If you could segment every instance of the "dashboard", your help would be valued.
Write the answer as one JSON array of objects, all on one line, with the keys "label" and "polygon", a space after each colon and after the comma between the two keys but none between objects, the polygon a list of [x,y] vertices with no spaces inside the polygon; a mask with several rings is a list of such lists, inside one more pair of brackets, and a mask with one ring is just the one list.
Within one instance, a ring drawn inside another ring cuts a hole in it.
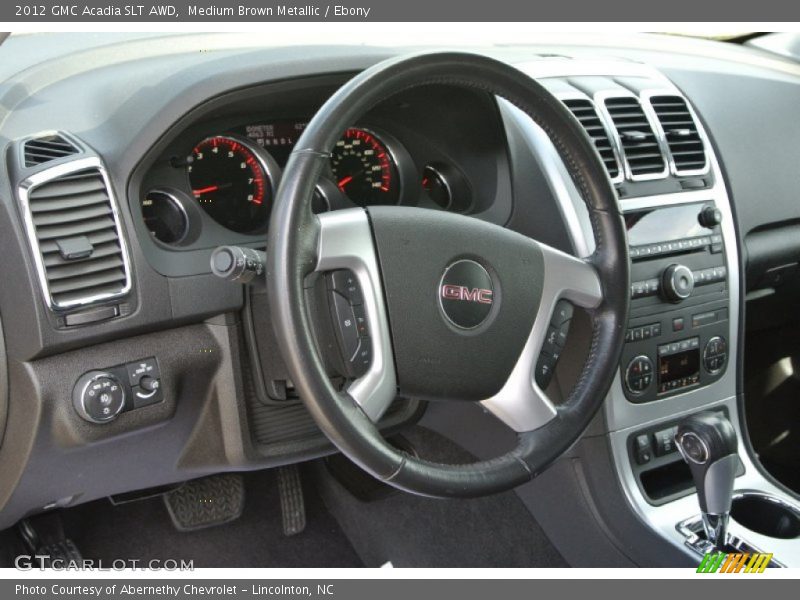
[{"label": "dashboard", "polygon": [[[9,40],[0,52],[15,58],[0,65],[8,84],[0,92],[0,243],[2,279],[15,285],[0,285],[0,388],[0,478],[0,527],[33,512],[228,470],[248,470],[306,460],[333,452],[296,394],[272,335],[264,289],[229,284],[212,275],[208,257],[221,244],[263,250],[282,170],[306,124],[331,94],[357,71],[415,48],[309,47],[285,49],[245,46],[228,37],[178,36],[169,47],[125,36],[117,42],[25,62],[33,40]],[[735,419],[741,394],[741,339],[745,293],[799,249],[786,241],[799,220],[794,159],[800,124],[794,116],[800,97],[800,66],[756,50],[696,41],[657,39],[643,43],[612,40],[596,47],[580,43],[480,48],[539,80],[570,109],[592,138],[615,186],[628,227],[635,287],[626,353],[604,408],[575,452],[583,466],[575,499],[598,490],[596,507],[615,534],[642,545],[654,533],[670,542],[672,557],[687,558],[675,524],[691,511],[687,490],[674,487],[674,453],[649,457],[635,442],[669,430],[679,416],[702,407],[719,408]],[[437,85],[408,90],[378,105],[341,134],[316,185],[311,210],[319,213],[357,206],[400,205],[456,212],[504,226],[571,254],[589,256],[595,244],[582,202],[546,135],[511,106],[484,93]],[[104,424],[92,423],[76,407],[76,384],[105,383],[98,373],[120,379],[128,398]],[[380,425],[387,435],[422,417],[426,405],[414,398],[399,398]],[[673,262],[685,266],[676,282],[693,280],[693,290],[673,289],[666,299],[660,286]],[[563,395],[572,359],[566,349],[548,391]],[[563,509],[572,498],[541,493],[540,515]],[[744,482],[779,493],[748,460]],[[66,198],[68,230],[51,219],[56,198]],[[675,108],[694,128],[668,122]],[[708,210],[720,210],[721,221],[701,222]],[[581,338],[578,317],[569,335]],[[658,368],[658,380],[641,370]]]}]

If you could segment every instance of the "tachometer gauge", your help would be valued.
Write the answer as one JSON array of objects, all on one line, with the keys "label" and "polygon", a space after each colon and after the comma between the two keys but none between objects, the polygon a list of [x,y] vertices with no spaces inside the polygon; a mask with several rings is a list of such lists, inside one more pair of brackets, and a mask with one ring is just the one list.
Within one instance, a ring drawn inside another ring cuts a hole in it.
[{"label": "tachometer gauge", "polygon": [[273,188],[274,182],[268,158],[263,155],[262,151],[237,138],[222,136],[214,136],[201,141],[193,150],[191,163],[187,167],[192,194],[202,209],[219,224],[233,231],[241,233],[253,233],[261,231],[266,227],[273,198]]},{"label": "tachometer gauge", "polygon": [[399,183],[396,164],[388,147],[372,132],[358,128],[349,128],[337,143],[331,155],[331,168],[338,187],[355,204],[362,206],[389,204],[397,204],[400,196]]}]

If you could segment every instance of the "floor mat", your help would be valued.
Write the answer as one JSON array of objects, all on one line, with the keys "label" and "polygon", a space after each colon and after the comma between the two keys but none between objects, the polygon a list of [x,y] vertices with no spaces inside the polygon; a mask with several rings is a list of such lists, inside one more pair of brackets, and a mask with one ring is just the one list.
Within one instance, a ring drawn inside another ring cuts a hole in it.
[{"label": "floor mat", "polygon": [[227,524],[191,532],[180,532],[175,529],[160,497],[116,506],[105,500],[89,503],[63,512],[65,533],[75,542],[85,558],[102,559],[107,565],[116,559],[162,560],[171,559],[193,560],[195,567],[352,567],[363,566],[352,546],[317,495],[306,485],[307,526],[303,533],[290,537],[283,536],[277,478],[274,470],[244,474],[246,494],[245,506],[241,518]]},{"label": "floor mat", "polygon": [[[373,502],[362,502],[356,499],[325,471],[324,466],[318,465],[317,475],[324,500],[349,537],[365,564],[374,568],[390,561],[394,567],[567,567],[566,563],[517,496],[512,492],[470,500],[442,500],[420,497],[401,492]],[[472,458],[468,453],[446,438],[423,427],[415,427],[403,433],[424,458],[452,464],[471,462]]]}]

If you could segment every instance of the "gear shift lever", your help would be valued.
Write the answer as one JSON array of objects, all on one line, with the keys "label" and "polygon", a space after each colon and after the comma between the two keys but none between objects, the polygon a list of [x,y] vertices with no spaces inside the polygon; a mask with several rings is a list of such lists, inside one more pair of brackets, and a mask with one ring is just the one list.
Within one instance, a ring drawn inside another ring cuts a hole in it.
[{"label": "gear shift lever", "polygon": [[735,474],[738,465],[737,440],[735,429],[725,416],[716,412],[702,412],[688,417],[679,424],[676,436],[676,441],[678,449],[690,468],[697,490],[704,528],[709,541],[722,550],[727,542],[728,523],[731,506]]}]

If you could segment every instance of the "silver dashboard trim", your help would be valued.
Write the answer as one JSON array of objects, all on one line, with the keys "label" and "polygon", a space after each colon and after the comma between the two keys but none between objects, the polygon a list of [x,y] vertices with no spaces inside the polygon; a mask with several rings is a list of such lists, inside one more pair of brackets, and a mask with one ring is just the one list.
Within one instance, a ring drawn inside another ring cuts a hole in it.
[{"label": "silver dashboard trim", "polygon": [[[620,156],[622,156],[625,175],[625,179],[635,182],[657,180],[664,179],[669,176],[669,167],[668,158],[662,141],[659,137],[654,122],[654,116],[647,109],[640,96],[630,91],[615,90],[601,91],[594,94],[593,99],[599,114],[611,127],[613,135],[613,143],[617,146]],[[639,103],[655,138],[665,166],[659,173],[633,174],[630,165],[626,152],[617,127],[606,105],[606,101],[614,98],[633,98]]]},{"label": "silver dashboard trim", "polygon": [[[118,204],[106,169],[102,161],[96,157],[85,157],[63,163],[34,173],[21,182],[17,188],[17,195],[25,228],[41,291],[47,308],[54,312],[62,312],[90,306],[126,296],[132,289],[130,258],[120,218]],[[30,205],[30,195],[37,187],[64,176],[88,169],[95,169],[100,173],[105,185],[121,251],[125,276],[125,285],[117,292],[97,294],[66,302],[54,302],[47,280],[43,257],[38,243]]]},{"label": "silver dashboard trim", "polygon": [[[642,105],[651,117],[651,121],[656,125],[654,131],[662,147],[662,151],[668,159],[670,173],[678,177],[707,175],[711,169],[710,151],[709,153],[710,144],[700,124],[699,118],[689,100],[681,94],[664,88],[651,88],[641,91]],[[706,161],[705,167],[701,169],[678,170],[661,121],[652,104],[652,98],[657,96],[671,96],[679,98],[685,102],[690,115],[694,122],[703,147]]]}]

